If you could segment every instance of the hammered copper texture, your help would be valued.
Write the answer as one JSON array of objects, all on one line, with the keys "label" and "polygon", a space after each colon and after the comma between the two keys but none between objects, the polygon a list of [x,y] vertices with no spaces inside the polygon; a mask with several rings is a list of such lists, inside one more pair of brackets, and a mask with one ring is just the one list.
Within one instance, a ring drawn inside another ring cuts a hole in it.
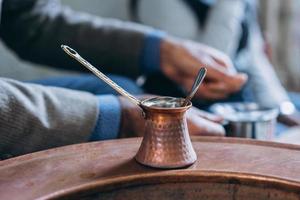
[{"label": "hammered copper texture", "polygon": [[138,152],[135,158],[138,162],[148,166],[159,168],[179,168],[188,166],[194,163],[198,159],[192,145],[187,126],[186,117],[186,112],[191,106],[191,101],[187,106],[181,107],[165,108],[144,106],[144,109],[146,121],[145,132],[143,140]]},{"label": "hammered copper texture", "polygon": [[142,164],[154,167],[163,168],[177,168],[187,166],[192,164],[196,161],[197,157],[195,152],[192,146],[188,132],[186,120],[185,115],[180,113],[180,114],[167,115],[163,113],[156,113],[149,116],[146,121],[146,131],[140,148],[136,156],[136,160]]}]

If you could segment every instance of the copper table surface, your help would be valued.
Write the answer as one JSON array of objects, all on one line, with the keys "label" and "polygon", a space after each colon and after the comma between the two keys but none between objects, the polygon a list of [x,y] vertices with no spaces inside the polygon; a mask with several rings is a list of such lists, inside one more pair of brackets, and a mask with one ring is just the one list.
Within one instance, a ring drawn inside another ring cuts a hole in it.
[{"label": "copper table surface", "polygon": [[198,157],[196,163],[188,168],[173,170],[162,170],[146,167],[139,164],[133,159],[141,142],[141,138],[124,139],[78,144],[48,150],[17,157],[0,162],[0,199],[42,199],[66,197],[72,193],[71,197],[77,197],[89,190],[89,193],[110,190],[121,185],[140,185],[153,183],[176,182],[184,182],[187,177],[189,182],[203,182],[207,181],[236,183],[251,185],[260,184],[264,187],[269,186],[283,188],[294,193],[294,197],[300,197],[300,146],[242,139],[234,139],[211,137],[192,137],[193,145]]}]

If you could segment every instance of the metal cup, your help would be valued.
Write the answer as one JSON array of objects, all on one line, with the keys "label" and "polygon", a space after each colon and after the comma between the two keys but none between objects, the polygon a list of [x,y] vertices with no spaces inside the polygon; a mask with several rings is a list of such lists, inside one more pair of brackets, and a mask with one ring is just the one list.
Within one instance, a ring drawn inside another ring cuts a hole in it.
[{"label": "metal cup", "polygon": [[224,126],[226,130],[226,136],[235,137],[252,138],[260,140],[272,140],[276,129],[276,119],[278,115],[278,109],[274,108],[264,108],[255,103],[217,103],[212,106],[211,109],[214,113],[222,116],[225,120]]},{"label": "metal cup", "polygon": [[192,145],[189,135],[186,118],[186,112],[192,105],[190,101],[186,106],[181,106],[184,101],[182,98],[164,97],[157,97],[142,101],[141,106],[144,110],[146,125],[144,136],[140,147],[135,157],[138,162],[144,165],[159,168],[179,168],[191,165],[198,159]]}]

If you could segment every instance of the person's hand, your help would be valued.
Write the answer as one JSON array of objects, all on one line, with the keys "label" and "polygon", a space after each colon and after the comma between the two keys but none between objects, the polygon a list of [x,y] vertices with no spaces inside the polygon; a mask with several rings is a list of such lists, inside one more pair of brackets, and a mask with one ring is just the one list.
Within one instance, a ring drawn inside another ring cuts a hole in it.
[{"label": "person's hand", "polygon": [[281,115],[281,113],[278,117],[278,122],[279,122],[289,127],[300,126],[300,113],[299,111],[295,111],[294,113],[287,115]]},{"label": "person's hand", "polygon": [[187,112],[187,119],[188,127],[190,135],[214,136],[224,136],[225,134],[225,130],[221,124],[220,124],[223,120],[224,119],[220,117],[200,110],[194,107],[191,107]]},{"label": "person's hand", "polygon": [[[193,107],[187,112],[187,122],[190,135],[195,135],[216,136],[214,135],[222,136],[225,132],[223,127],[218,123],[222,121],[222,118],[216,116],[205,112]],[[120,136],[118,136],[122,138],[133,137],[138,137],[143,136],[145,129],[145,120],[142,115],[142,110],[137,106],[124,97],[119,97],[121,105],[122,111],[121,121]],[[140,99],[144,99],[150,96],[139,96]]]},{"label": "person's hand", "polygon": [[[126,98],[120,95],[119,99],[121,106],[121,112],[122,110],[121,119],[120,133],[119,136],[120,138],[137,137],[142,137],[145,130],[145,121],[142,112],[141,108],[134,104],[129,100]],[[143,98],[141,95],[139,99]]]},{"label": "person's hand", "polygon": [[240,90],[247,80],[247,75],[242,73],[237,73],[234,68],[232,63],[228,56],[219,51],[204,45],[195,42],[175,39],[167,38],[162,41],[160,49],[161,53],[161,69],[166,76],[178,84],[182,86],[188,91],[191,87],[198,72],[201,67],[206,67],[208,70],[206,77],[195,96],[195,97],[211,100],[225,99],[227,96]]}]

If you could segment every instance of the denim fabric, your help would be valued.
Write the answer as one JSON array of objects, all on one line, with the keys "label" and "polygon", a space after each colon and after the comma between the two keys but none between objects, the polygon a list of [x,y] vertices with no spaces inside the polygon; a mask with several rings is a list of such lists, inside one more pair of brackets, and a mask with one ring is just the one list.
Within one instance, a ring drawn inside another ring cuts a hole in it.
[{"label": "denim fabric", "polygon": [[[28,82],[33,83],[44,85],[47,86],[53,86],[66,88],[76,90],[89,92],[96,95],[107,94],[119,95],[118,94],[118,93],[105,83],[95,76],[93,75],[84,74],[80,75],[73,75],[56,77],[44,78],[46,79],[32,80]],[[127,78],[121,76],[115,75],[109,75],[110,78],[118,84],[129,92],[133,94],[142,94],[143,90],[136,85],[135,82]]]}]

